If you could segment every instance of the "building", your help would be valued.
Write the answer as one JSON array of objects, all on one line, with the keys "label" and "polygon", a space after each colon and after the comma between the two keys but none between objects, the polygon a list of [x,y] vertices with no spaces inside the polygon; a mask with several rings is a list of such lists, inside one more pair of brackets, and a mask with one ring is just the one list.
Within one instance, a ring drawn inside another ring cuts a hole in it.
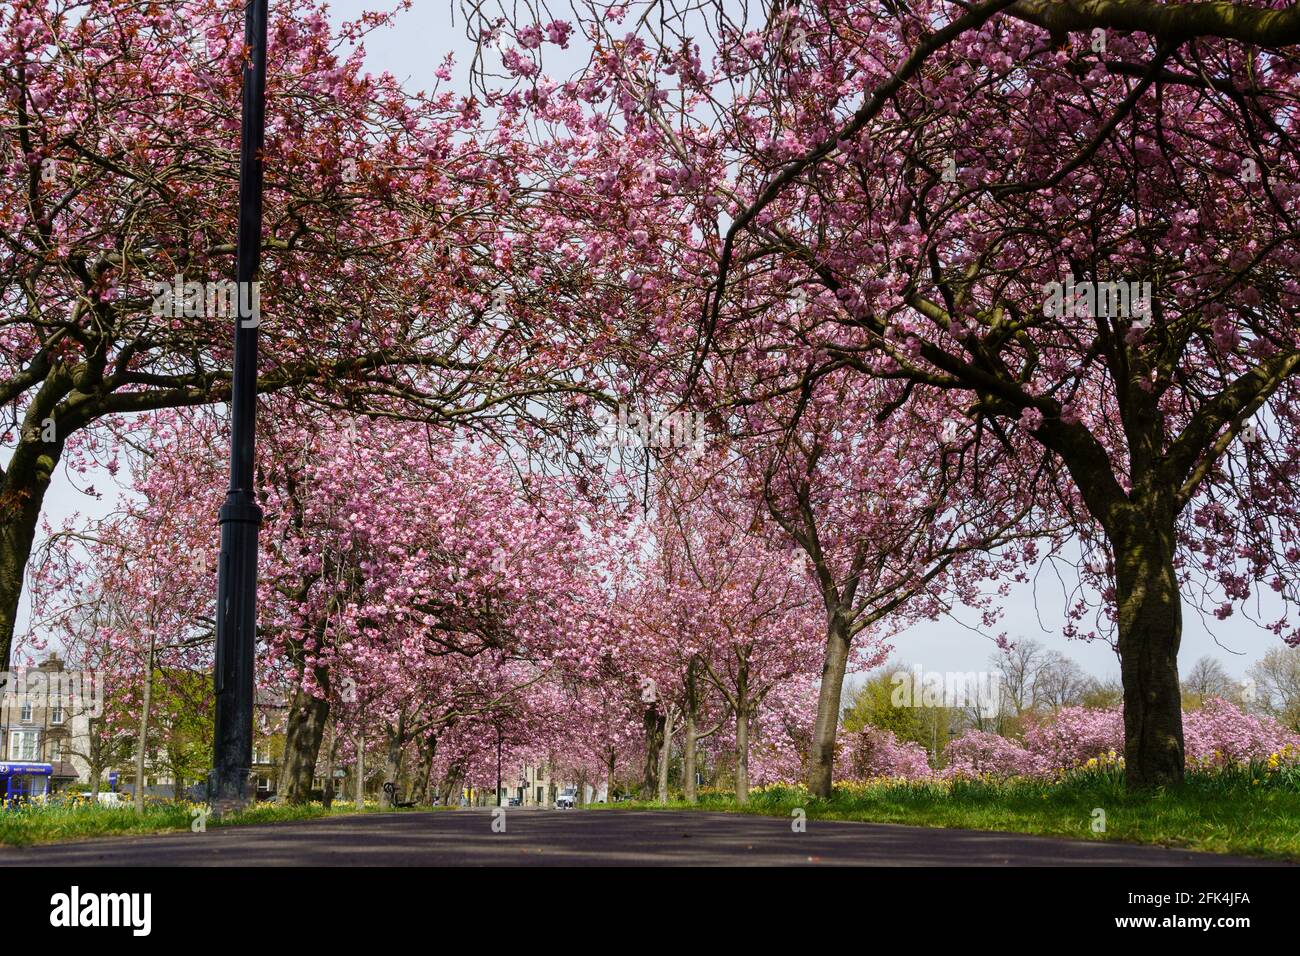
[{"label": "building", "polygon": [[551,779],[549,766],[531,766],[527,765],[522,768],[519,784],[515,789],[513,794],[507,792],[506,797],[514,797],[520,806],[553,806],[560,789],[559,785]]},{"label": "building", "polygon": [[[517,783],[511,787],[508,777],[502,780],[501,803],[525,807],[553,807],[561,791],[567,788],[577,789],[577,785],[568,780],[553,776],[552,768],[545,766],[525,765],[521,770]],[[606,798],[605,785],[595,788],[587,784],[583,789],[581,803],[604,802]],[[489,792],[487,796],[490,801],[495,802],[493,794]]]},{"label": "building", "polygon": [[[89,722],[95,711],[93,678],[88,686],[81,672],[68,672],[58,653],[51,653],[42,664],[12,674],[0,698],[0,761],[6,765],[4,790],[14,796],[58,790],[89,781],[89,768],[83,756],[89,736]],[[30,773],[15,773],[15,768],[30,767]]]},{"label": "building", "polygon": [[[0,798],[36,796],[65,789],[90,786],[92,747],[99,738],[91,739],[92,721],[103,714],[103,686],[97,675],[68,671],[60,655],[52,652],[41,664],[13,673],[0,695]],[[258,717],[253,753],[254,791],[258,800],[274,799],[281,762],[286,701],[285,696],[260,689],[257,696]],[[122,726],[108,753],[101,745],[97,759],[101,764],[101,788],[108,787],[133,797],[136,787],[136,750],[139,731],[133,726]],[[169,798],[177,795],[176,779],[166,770],[157,748],[151,746],[145,755],[144,793],[146,797]],[[180,795],[199,800],[206,798],[206,779],[199,779]]]}]

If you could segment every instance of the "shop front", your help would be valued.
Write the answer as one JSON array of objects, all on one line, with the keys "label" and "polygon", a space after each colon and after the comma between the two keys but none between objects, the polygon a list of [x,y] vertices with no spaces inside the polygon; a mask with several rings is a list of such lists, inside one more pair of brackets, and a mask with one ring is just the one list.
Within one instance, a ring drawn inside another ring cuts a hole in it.
[{"label": "shop front", "polygon": [[44,797],[48,794],[53,768],[53,764],[20,761],[16,762],[0,762],[0,793],[3,797],[3,805],[7,807],[30,800]]}]

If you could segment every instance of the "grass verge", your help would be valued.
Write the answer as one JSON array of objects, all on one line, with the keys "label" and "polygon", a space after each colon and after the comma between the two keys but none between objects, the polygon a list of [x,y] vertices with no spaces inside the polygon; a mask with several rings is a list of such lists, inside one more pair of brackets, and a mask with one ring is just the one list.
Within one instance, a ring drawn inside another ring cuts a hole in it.
[{"label": "grass verge", "polygon": [[[110,807],[78,800],[65,803],[29,804],[0,811],[0,845],[18,846],[120,835],[135,835],[192,830],[206,807],[201,804],[171,801],[152,801],[147,803],[142,814],[137,814],[132,806]],[[203,825],[209,828],[317,819],[322,817],[381,811],[377,804],[369,804],[359,812],[351,802],[326,808],[319,803],[289,806],[270,803],[259,803],[240,813],[228,815],[219,820],[207,816]]]},{"label": "grass verge", "polygon": [[[974,779],[934,782],[883,780],[837,786],[831,799],[811,798],[803,787],[777,786],[754,789],[748,803],[741,807],[729,793],[704,792],[696,805],[675,798],[666,807],[656,802],[626,802],[607,805],[608,809],[661,809],[725,811],[788,817],[801,808],[810,819],[843,820],[1014,832],[1088,840],[1108,840],[1186,848],[1192,850],[1300,861],[1300,781],[1295,774],[1271,774],[1259,767],[1211,772],[1190,772],[1183,787],[1144,794],[1126,793],[1119,770],[1076,772],[1059,781]],[[1104,821],[1104,831],[1094,828]]]}]

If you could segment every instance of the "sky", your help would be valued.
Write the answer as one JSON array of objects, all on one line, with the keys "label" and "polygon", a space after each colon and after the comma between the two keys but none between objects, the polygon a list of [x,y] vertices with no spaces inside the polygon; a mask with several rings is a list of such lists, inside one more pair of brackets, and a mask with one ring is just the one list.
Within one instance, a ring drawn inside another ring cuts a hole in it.
[{"label": "sky", "polygon": [[[1074,659],[1086,672],[1101,678],[1118,675],[1118,662],[1112,649],[1103,642],[1067,641],[1061,634],[1064,603],[1061,585],[1049,569],[1039,574],[1037,584],[1015,587],[1003,604],[1005,618],[989,632],[972,627],[971,614],[918,623],[894,639],[894,660],[933,671],[981,671],[989,668],[997,634],[1004,631],[1011,641],[1035,640]],[[372,33],[365,41],[366,65],[372,72],[390,72],[410,90],[429,89],[435,85],[433,73],[448,52],[456,56],[451,86],[466,91],[473,46],[465,34],[464,19],[455,0],[416,0],[412,9],[399,14],[396,26]],[[1184,635],[1178,661],[1183,674],[1203,655],[1217,657],[1231,677],[1243,678],[1248,667],[1281,641],[1239,616],[1221,622],[1211,619],[1213,633],[1196,609],[1184,605]],[[45,517],[55,527],[75,511],[95,518],[112,510],[114,499],[110,493],[95,501],[78,492],[62,469],[56,476],[46,500]],[[337,23],[354,18],[364,9],[388,9],[396,5],[376,0],[338,0],[330,6],[330,18]],[[106,473],[78,477],[77,488],[90,484],[107,493],[115,484]],[[547,67],[563,69],[578,65],[578,59],[556,61],[549,51]],[[19,627],[28,617],[25,600]]]}]

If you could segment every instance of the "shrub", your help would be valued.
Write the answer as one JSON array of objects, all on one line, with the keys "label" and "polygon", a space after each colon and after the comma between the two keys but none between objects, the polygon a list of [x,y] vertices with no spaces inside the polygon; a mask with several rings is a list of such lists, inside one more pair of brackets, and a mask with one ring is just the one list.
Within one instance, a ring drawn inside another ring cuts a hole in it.
[{"label": "shrub", "polygon": [[901,741],[889,730],[868,725],[851,737],[848,759],[848,772],[852,778],[862,780],[883,777],[898,777],[912,779],[929,777],[932,773],[925,750],[919,745],[910,741]]},{"label": "shrub", "polygon": [[[917,744],[899,741],[891,731],[869,725],[850,737],[845,776],[851,780],[867,780],[880,777],[959,780],[975,777],[1011,778],[1016,777],[1059,778],[1064,772],[1085,768],[1089,770],[1114,770],[1123,764],[1124,734],[1121,710],[1068,707],[1031,725],[1022,743],[997,734],[969,729],[944,749],[945,768],[937,774],[929,768],[924,750]],[[1247,769],[1256,764],[1269,773],[1288,777],[1300,774],[1300,737],[1272,718],[1249,715],[1223,699],[1208,699],[1202,709],[1184,713],[1184,736],[1189,769]]]},{"label": "shrub", "polygon": [[1091,760],[1104,761],[1110,758],[1112,753],[1122,754],[1124,749],[1124,735],[1122,713],[1117,709],[1090,709],[1079,707],[1065,707],[1052,716],[1030,727],[1025,736],[1025,749],[1034,756],[1042,773],[1083,767]]},{"label": "shrub", "polygon": [[970,730],[951,742],[944,751],[946,765],[942,775],[946,777],[977,776],[991,775],[997,777],[1029,776],[1037,774],[1040,769],[1039,760],[1016,742],[997,734],[974,730]]},{"label": "shrub", "polygon": [[1222,766],[1268,760],[1271,756],[1286,751],[1290,754],[1300,750],[1300,738],[1274,719],[1245,714],[1228,701],[1218,698],[1212,698],[1205,701],[1201,709],[1184,714],[1184,730],[1185,750],[1188,763],[1200,766]]}]

